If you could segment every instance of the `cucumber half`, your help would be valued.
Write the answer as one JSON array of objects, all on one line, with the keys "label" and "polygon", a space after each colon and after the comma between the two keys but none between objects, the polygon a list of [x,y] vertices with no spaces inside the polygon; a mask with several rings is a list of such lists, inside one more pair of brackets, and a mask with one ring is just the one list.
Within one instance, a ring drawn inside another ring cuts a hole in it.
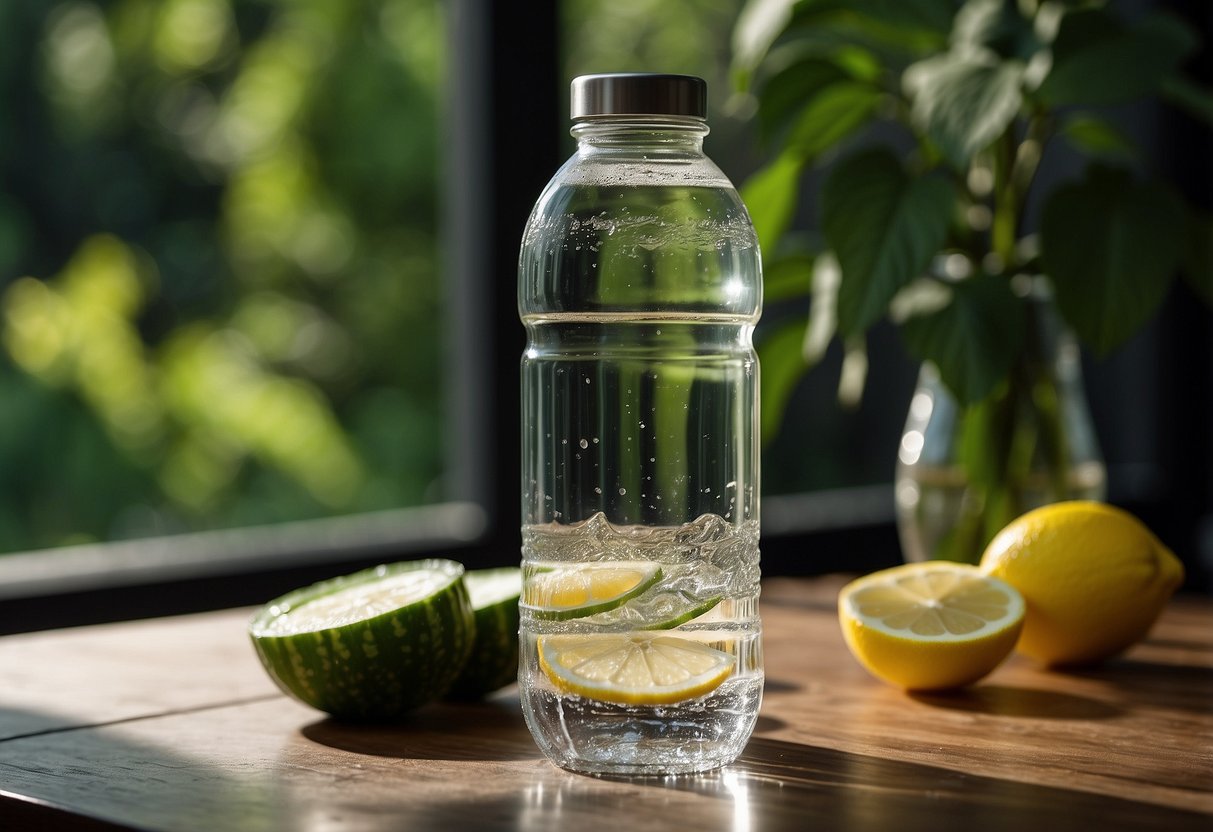
[{"label": "cucumber half", "polygon": [[389,720],[444,695],[467,662],[475,637],[475,625],[462,565],[449,560],[433,559],[383,565],[293,591],[266,604],[249,623],[249,634],[261,662],[275,683],[286,693],[337,718],[356,720]]},{"label": "cucumber half", "polygon": [[464,577],[474,614],[476,634],[472,653],[448,694],[448,698],[460,700],[478,699],[516,680],[518,669],[519,643],[519,603],[522,587],[522,571],[517,567],[468,571]]}]

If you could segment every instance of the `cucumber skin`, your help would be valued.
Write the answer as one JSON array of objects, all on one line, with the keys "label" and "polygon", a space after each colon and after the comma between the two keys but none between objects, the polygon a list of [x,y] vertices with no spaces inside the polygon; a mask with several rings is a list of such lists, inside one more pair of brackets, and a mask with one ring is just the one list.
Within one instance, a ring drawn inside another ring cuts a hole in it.
[{"label": "cucumber skin", "polygon": [[[474,612],[476,637],[470,657],[447,695],[448,700],[469,701],[478,699],[515,681],[518,673],[520,612],[516,604],[494,604]],[[491,641],[487,638],[490,633],[499,636]]]},{"label": "cucumber skin", "polygon": [[[391,721],[445,694],[466,663],[474,644],[475,624],[461,566],[448,561],[423,561],[366,570],[284,595],[264,607],[285,606],[313,597],[320,588],[331,592],[354,583],[409,569],[438,567],[455,575],[451,584],[431,598],[368,620],[310,633],[285,636],[257,635],[252,626],[249,634],[263,667],[283,692],[338,719],[354,721]],[[402,643],[399,636],[411,632],[414,645]],[[376,630],[387,633],[376,639]],[[388,650],[390,662],[381,654]]]}]

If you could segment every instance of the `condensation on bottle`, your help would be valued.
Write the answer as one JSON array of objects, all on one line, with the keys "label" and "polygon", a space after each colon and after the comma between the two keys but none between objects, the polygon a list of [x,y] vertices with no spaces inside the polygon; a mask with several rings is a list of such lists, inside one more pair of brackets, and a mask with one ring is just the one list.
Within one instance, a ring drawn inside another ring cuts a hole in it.
[{"label": "condensation on bottle", "polygon": [[[522,360],[522,558],[524,573],[519,684],[525,719],[541,751],[562,768],[592,773],[663,774],[710,770],[735,760],[754,729],[763,687],[759,586],[759,501],[758,364],[751,337],[761,311],[761,258],[752,222],[732,183],[704,153],[707,85],[697,77],[649,74],[579,76],[572,84],[572,132],[578,148],[542,192],[526,225],[520,252],[518,302],[528,341]],[[722,681],[695,686],[695,668],[657,666],[651,680],[610,663],[636,649],[663,655],[701,652],[729,668]],[[567,577],[571,586],[589,587],[585,603],[546,610],[535,589]],[[610,575],[621,565],[658,578],[634,594],[594,584],[593,575]],[[560,656],[599,650],[599,662],[554,666]]]}]

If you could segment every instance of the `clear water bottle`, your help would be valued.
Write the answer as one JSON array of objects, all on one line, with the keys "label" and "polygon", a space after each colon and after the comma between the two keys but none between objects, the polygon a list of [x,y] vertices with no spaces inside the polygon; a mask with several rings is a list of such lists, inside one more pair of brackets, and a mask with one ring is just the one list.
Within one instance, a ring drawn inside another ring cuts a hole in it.
[{"label": "clear water bottle", "polygon": [[763,685],[759,592],[759,488],[758,365],[751,337],[761,311],[761,259],[752,223],[734,187],[703,151],[706,123],[706,84],[688,75],[614,74],[577,77],[572,83],[572,130],[579,147],[541,194],[524,232],[519,267],[519,308],[529,341],[522,361],[522,522],[524,585],[521,628],[520,693],[527,724],[543,753],[563,768],[593,773],[660,774],[710,770],[735,760],[754,729]]}]

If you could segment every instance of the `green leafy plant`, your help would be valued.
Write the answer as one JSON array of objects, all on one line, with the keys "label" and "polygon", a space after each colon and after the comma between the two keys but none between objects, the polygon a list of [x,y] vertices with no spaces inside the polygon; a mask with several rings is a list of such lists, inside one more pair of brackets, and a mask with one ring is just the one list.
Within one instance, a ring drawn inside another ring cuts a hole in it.
[{"label": "green leafy plant", "polygon": [[[1019,0],[750,0],[735,31],[735,72],[739,88],[754,95],[758,128],[774,157],[742,187],[767,259],[767,299],[812,296],[808,321],[792,321],[764,341],[764,436],[774,436],[788,395],[835,337],[846,346],[842,383],[855,379],[847,365],[865,367],[865,335],[874,324],[886,318],[897,324],[909,354],[932,365],[964,411],[963,463],[980,509],[971,534],[948,556],[967,557],[1025,505],[1018,476],[1031,456],[1062,465],[1065,437],[1050,378],[1031,336],[1038,323],[1028,287],[1047,280],[1055,309],[1084,346],[1100,357],[1119,346],[1155,314],[1179,271],[1199,294],[1213,301],[1213,277],[1209,265],[1211,221],[1150,170],[1143,154],[1107,114],[1107,107],[1155,97],[1213,124],[1213,97],[1183,75],[1181,65],[1199,46],[1199,34],[1174,16],[1156,12],[1127,21],[1102,2]],[[820,244],[807,248],[789,231],[803,193],[804,174],[814,167],[827,169],[816,203]],[[1044,192],[1037,176],[1042,158],[1063,143],[1085,160],[1082,172]],[[1026,404],[1037,413],[1027,438],[1019,414]],[[1029,227],[1028,199],[1040,204],[1039,220]]]}]

